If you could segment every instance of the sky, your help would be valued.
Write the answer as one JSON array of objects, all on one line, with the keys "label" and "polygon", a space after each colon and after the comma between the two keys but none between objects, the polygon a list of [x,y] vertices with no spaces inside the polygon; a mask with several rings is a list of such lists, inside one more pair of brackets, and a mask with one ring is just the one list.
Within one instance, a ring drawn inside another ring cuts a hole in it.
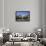
[{"label": "sky", "polygon": [[29,12],[31,11],[16,11],[16,16],[22,15],[20,16],[25,16],[31,13]]}]

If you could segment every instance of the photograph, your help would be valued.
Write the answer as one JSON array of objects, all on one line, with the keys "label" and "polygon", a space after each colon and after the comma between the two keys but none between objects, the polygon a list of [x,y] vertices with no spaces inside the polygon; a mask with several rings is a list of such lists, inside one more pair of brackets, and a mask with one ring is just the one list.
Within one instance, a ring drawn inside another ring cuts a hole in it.
[{"label": "photograph", "polygon": [[16,14],[16,21],[30,21],[30,11],[16,11],[15,16]]},{"label": "photograph", "polygon": [[46,0],[0,0],[0,46],[46,46]]}]

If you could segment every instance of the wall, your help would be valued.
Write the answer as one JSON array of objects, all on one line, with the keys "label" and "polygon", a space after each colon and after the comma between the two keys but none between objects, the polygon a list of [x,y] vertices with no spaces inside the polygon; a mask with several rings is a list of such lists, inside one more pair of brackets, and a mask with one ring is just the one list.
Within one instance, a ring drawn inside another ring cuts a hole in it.
[{"label": "wall", "polygon": [[[3,0],[0,0],[0,30],[3,26]],[[1,33],[2,33],[1,29],[0,32]]]},{"label": "wall", "polygon": [[[42,23],[42,13],[41,11],[42,9],[41,10],[42,6],[41,2],[42,4],[41,0],[4,0],[4,25],[6,28],[10,28],[12,30],[10,31],[19,32],[33,32],[35,28],[40,27],[41,27]],[[15,19],[15,11],[17,11],[18,10],[23,10],[21,11],[29,10],[31,12],[30,15],[30,21],[28,22],[16,22]]]},{"label": "wall", "polygon": [[43,7],[42,5],[43,11],[42,9],[42,14],[43,18],[42,16],[43,20],[42,18],[43,22],[42,21],[43,25],[42,23],[43,27],[43,37],[46,37],[46,0],[43,0],[43,5],[42,3]]},{"label": "wall", "polygon": [[0,0],[0,29],[3,25],[3,2],[4,1]]}]

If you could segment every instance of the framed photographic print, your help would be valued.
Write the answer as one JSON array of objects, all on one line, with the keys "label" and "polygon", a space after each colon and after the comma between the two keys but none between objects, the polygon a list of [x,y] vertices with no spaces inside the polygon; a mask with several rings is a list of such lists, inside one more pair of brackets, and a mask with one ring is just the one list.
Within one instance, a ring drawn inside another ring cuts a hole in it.
[{"label": "framed photographic print", "polygon": [[16,11],[15,16],[16,14],[16,21],[30,21],[30,11]]}]

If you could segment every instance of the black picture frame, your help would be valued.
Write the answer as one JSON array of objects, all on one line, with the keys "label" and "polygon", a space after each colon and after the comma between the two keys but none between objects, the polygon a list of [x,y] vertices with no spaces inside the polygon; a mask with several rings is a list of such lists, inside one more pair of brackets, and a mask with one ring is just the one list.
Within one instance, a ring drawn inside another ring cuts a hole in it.
[{"label": "black picture frame", "polygon": [[30,21],[30,11],[16,11],[15,14],[16,20],[17,22],[21,22],[22,20],[22,22],[26,21]]}]

